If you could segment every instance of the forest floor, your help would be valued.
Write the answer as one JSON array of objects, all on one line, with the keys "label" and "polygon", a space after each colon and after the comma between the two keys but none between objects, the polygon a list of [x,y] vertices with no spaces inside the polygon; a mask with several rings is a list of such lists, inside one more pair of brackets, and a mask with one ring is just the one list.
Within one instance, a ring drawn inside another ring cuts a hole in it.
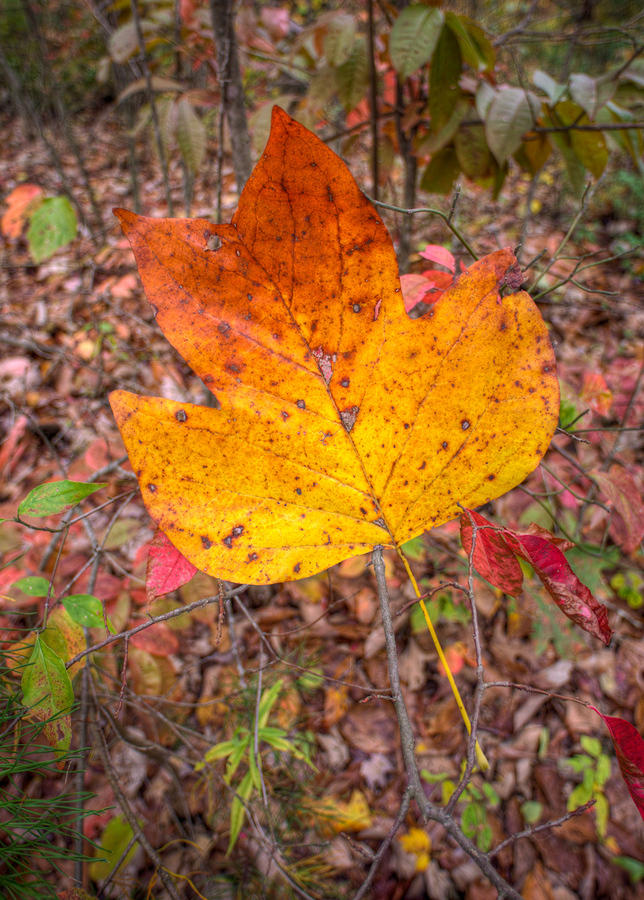
[{"label": "forest floor", "polygon": [[[215,601],[92,654],[95,676],[86,686],[89,714],[106,734],[107,752],[91,741],[84,782],[94,814],[85,819],[85,836],[104,848],[84,872],[90,897],[168,897],[137,841],[118,873],[110,874],[132,840],[125,801],[183,897],[234,898],[307,896],[351,898],[357,892],[378,846],[391,830],[405,786],[395,714],[387,698],[387,666],[374,579],[368,556],[347,561],[312,579],[241,591],[220,615],[219,583],[201,573],[177,592],[149,603],[145,592],[146,546],[154,536],[106,399],[113,388],[201,403],[206,391],[160,333],[141,287],[132,253],[108,210],[131,204],[126,143],[109,110],[88,124],[81,146],[106,227],[94,241],[87,232],[43,264],[33,265],[24,239],[3,239],[0,333],[0,517],[12,518],[21,499],[37,484],[63,478],[84,482],[101,470],[108,486],[82,504],[92,515],[71,525],[65,538],[7,521],[0,528],[0,627],[5,648],[15,646],[41,619],[43,602],[11,586],[21,577],[44,572],[54,580],[54,597],[88,592],[100,598],[117,632],[207,596]],[[586,410],[575,437],[558,430],[543,465],[520,487],[491,504],[488,514],[515,529],[532,522],[573,536],[578,545],[568,556],[577,573],[607,608],[615,636],[609,648],[567,622],[535,577],[526,579],[523,596],[511,600],[479,578],[474,579],[486,679],[541,688],[542,694],[505,687],[486,693],[479,734],[492,768],[485,779],[478,774],[456,811],[486,849],[527,828],[566,816],[569,794],[586,776],[595,808],[504,846],[495,858],[499,870],[529,900],[637,897],[644,874],[644,828],[619,772],[607,731],[597,715],[568,696],[627,719],[644,733],[644,686],[641,423],[644,419],[642,257],[633,254],[603,262],[639,240],[636,218],[598,194],[540,290],[567,279],[579,258],[596,264],[542,298],[539,305],[551,328],[568,421]],[[386,560],[404,689],[429,797],[440,803],[465,758],[467,737],[399,561]],[[521,261],[556,253],[576,210],[555,172],[545,171],[532,197],[517,175],[495,203],[484,193],[465,186],[457,211],[458,225],[480,254],[519,243],[527,204],[531,205]],[[385,855],[368,896],[381,900],[456,897],[479,900],[497,895],[476,867],[435,822],[424,825],[411,809]],[[287,754],[263,753],[266,796],[251,799],[257,828],[245,823],[234,851],[226,856],[232,799],[223,782],[225,759],[195,771],[208,748],[253,725],[257,695],[282,680],[269,722],[309,741],[314,769]],[[476,680],[470,613],[459,593],[447,587],[435,594],[431,611],[466,703],[471,706]],[[0,196],[24,181],[59,190],[45,146],[24,136],[19,122],[1,123]],[[414,574],[427,591],[466,577],[467,562],[454,521],[413,542]],[[164,214],[161,175],[150,153],[141,153],[143,213]],[[69,788],[69,771],[59,777],[32,772],[18,777],[18,790],[47,799]],[[437,218],[416,216],[415,246],[445,244],[458,251]],[[216,193],[214,166],[198,181],[192,213],[209,217]],[[223,195],[226,221],[237,204],[232,174],[227,171]],[[64,157],[67,175],[80,199],[84,192],[73,159]],[[63,864],[64,875],[51,876],[56,891],[71,887],[71,864]],[[349,161],[357,178],[367,180],[354,148]],[[596,810],[608,806],[604,834]],[[180,167],[172,163],[171,182],[180,185]],[[606,474],[601,491],[592,487],[597,472]],[[91,642],[100,643],[106,631],[91,629]],[[74,740],[85,734],[75,713]],[[272,861],[265,847],[272,842],[280,850]]]}]

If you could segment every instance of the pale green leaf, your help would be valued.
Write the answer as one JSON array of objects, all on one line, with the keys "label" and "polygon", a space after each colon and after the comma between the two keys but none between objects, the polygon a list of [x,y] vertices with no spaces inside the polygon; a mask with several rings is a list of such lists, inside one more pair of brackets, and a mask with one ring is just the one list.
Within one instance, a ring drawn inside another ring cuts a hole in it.
[{"label": "pale green leaf", "polygon": [[103,483],[99,484],[78,482],[63,480],[42,484],[31,490],[27,496],[20,504],[17,512],[19,517],[26,516],[43,517],[59,513],[69,507],[77,504],[82,500],[107,485]]},{"label": "pale green leaf", "polygon": [[488,146],[501,166],[520,146],[523,135],[533,126],[539,107],[538,99],[520,88],[509,87],[498,91],[489,107],[485,121],[485,130]]},{"label": "pale green leaf", "polygon": [[402,79],[407,78],[422,66],[431,60],[440,35],[444,20],[444,14],[437,8],[414,4],[403,9],[394,24],[390,35],[389,48],[392,64]]},{"label": "pale green leaf", "polygon": [[32,214],[30,218],[30,223],[27,233],[27,239],[31,255],[36,264],[48,259],[59,249],[67,245],[76,237],[77,229],[77,220],[75,210],[67,197],[59,196],[45,199]]},{"label": "pale green leaf", "polygon": [[201,120],[191,105],[184,97],[177,101],[176,135],[177,143],[183,159],[188,170],[193,177],[200,169],[205,156],[207,139],[206,130]]}]

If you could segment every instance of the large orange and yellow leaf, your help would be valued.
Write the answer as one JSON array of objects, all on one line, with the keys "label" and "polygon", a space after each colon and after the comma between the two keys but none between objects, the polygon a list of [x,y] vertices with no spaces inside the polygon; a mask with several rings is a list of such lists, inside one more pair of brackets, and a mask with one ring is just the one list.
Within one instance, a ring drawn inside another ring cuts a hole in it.
[{"label": "large orange and yellow leaf", "polygon": [[144,287],[164,333],[217,398],[216,409],[116,391],[109,398],[150,514],[182,554],[201,570],[236,582],[265,583],[305,577],[377,545],[394,546],[459,514],[459,504],[473,508],[511,489],[535,468],[547,448],[558,419],[558,386],[546,326],[527,293],[499,294],[507,274],[511,285],[515,259],[509,251],[496,252],[467,269],[424,319],[412,320],[405,315],[393,246],[384,225],[342,161],[316,137],[276,107],[269,142],[243,192],[232,224],[216,226],[203,219],[150,219],[120,209],[117,214],[135,252]]}]

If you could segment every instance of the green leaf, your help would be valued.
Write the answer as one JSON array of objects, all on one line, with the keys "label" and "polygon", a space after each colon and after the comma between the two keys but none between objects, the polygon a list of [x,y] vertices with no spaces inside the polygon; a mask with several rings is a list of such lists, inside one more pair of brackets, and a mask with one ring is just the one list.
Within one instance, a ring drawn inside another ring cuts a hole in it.
[{"label": "green leaf", "polygon": [[304,673],[298,677],[296,682],[301,691],[313,691],[323,686],[324,680],[321,669],[317,667]]},{"label": "green leaf", "polygon": [[562,98],[566,91],[566,86],[558,83],[548,74],[540,70],[536,70],[533,75],[533,82],[535,86],[541,90],[547,95],[549,100],[552,105],[556,104]]},{"label": "green leaf", "polygon": [[116,29],[110,36],[108,43],[108,48],[110,55],[115,62],[122,64],[128,61],[133,55],[139,51],[139,47],[135,23],[133,21],[129,21]]},{"label": "green leaf", "polygon": [[75,210],[67,197],[62,196],[45,199],[31,215],[29,228],[27,232],[27,239],[31,256],[37,264],[49,258],[60,248],[67,245],[75,238],[77,230],[77,220]]},{"label": "green leaf", "polygon": [[192,106],[184,97],[177,101],[176,122],[176,137],[178,146],[187,169],[193,177],[200,170],[206,151],[206,130],[201,120],[194,110]]},{"label": "green leaf", "polygon": [[526,801],[520,806],[521,813],[527,826],[535,825],[541,818],[543,810],[542,804],[537,801]]},{"label": "green leaf", "polygon": [[[90,877],[97,882],[102,882],[113,872],[133,837],[133,829],[125,817],[118,814],[105,825],[97,853],[103,859],[97,859],[90,863],[89,870]],[[137,848],[135,843],[128,852],[126,857],[120,863],[119,870],[126,866],[133,856]]]},{"label": "green leaf", "polygon": [[10,587],[16,587],[24,593],[30,596],[37,597],[44,597],[48,594],[50,584],[48,580],[39,576],[26,576],[13,583]]},{"label": "green leaf", "polygon": [[249,750],[251,737],[248,733],[237,745],[230,754],[224,777],[225,781],[230,784],[231,780],[245,755]]},{"label": "green leaf", "polygon": [[445,23],[453,32],[458,41],[463,59],[474,71],[479,72],[489,71],[494,67],[495,55],[494,50],[481,29],[465,16],[458,15],[450,11],[445,14]]},{"label": "green leaf", "polygon": [[602,747],[600,740],[594,737],[583,735],[580,738],[580,743],[583,749],[593,757],[597,758],[601,755]]},{"label": "green leaf", "polygon": [[422,534],[406,542],[401,549],[406,557],[416,561],[423,559],[426,554],[426,549],[423,536]]},{"label": "green leaf", "polygon": [[487,820],[485,808],[480,803],[469,803],[463,811],[461,821],[461,827],[466,836],[472,838],[476,833],[479,827],[485,824]]},{"label": "green leaf", "polygon": [[469,177],[474,179],[484,177],[490,169],[490,154],[483,126],[476,125],[472,126],[460,126],[454,137],[454,145],[459,164],[463,172]]},{"label": "green leaf", "polygon": [[[103,627],[105,623],[103,612],[103,606],[100,599],[92,595],[84,594],[72,595],[62,599],[62,604],[72,620],[83,627]],[[107,624],[109,632],[115,635],[116,631],[108,618]]]},{"label": "green leaf", "polygon": [[594,808],[596,820],[596,824],[597,832],[600,838],[605,838],[609,814],[609,805],[606,796],[602,793],[595,793],[595,804]]},{"label": "green leaf", "polygon": [[477,833],[476,840],[477,845],[480,850],[486,853],[491,849],[493,838],[492,828],[488,824],[484,824]]},{"label": "green leaf", "polygon": [[598,112],[612,97],[616,88],[616,82],[611,77],[592,78],[587,75],[579,73],[575,73],[570,76],[569,83],[570,94],[572,98],[586,113],[591,120],[596,120]]},{"label": "green leaf", "polygon": [[485,795],[490,805],[495,809],[500,803],[500,799],[499,795],[492,785],[486,782],[484,782],[482,788],[483,792]]},{"label": "green leaf", "polygon": [[440,35],[445,17],[440,9],[414,4],[403,9],[394,24],[390,35],[389,48],[392,64],[400,76],[405,79],[426,63],[431,60]]},{"label": "green leaf", "polygon": [[419,149],[422,154],[429,154],[433,155],[444,148],[452,139],[456,133],[461,123],[471,112],[471,106],[468,100],[461,94],[452,110],[448,121],[437,131],[432,131],[424,138],[420,144]]},{"label": "green leaf", "polygon": [[229,756],[238,745],[238,741],[228,740],[230,741],[221,742],[215,745],[205,753],[203,761],[196,764],[194,768],[198,771],[204,768],[205,764]]},{"label": "green leaf", "polygon": [[448,194],[452,189],[453,184],[461,170],[454,147],[450,145],[434,155],[424,172],[421,181],[421,189],[429,193]]},{"label": "green leaf", "polygon": [[46,723],[43,732],[48,742],[57,750],[67,750],[71,742],[71,723],[69,713],[74,699],[71,681],[62,659],[41,639],[40,635],[36,635],[32,652],[23,670],[21,682],[22,696],[22,704],[29,709],[30,716]]},{"label": "green leaf", "polygon": [[352,53],[356,36],[356,17],[346,14],[340,13],[329,23],[328,31],[324,38],[323,45],[324,56],[329,65],[337,68],[347,61]]},{"label": "green leaf", "polygon": [[96,484],[63,480],[43,484],[34,488],[20,504],[17,511],[19,517],[25,516],[42,517],[58,514],[67,508],[75,505],[98,490],[106,486],[106,483]]},{"label": "green leaf", "polygon": [[459,81],[462,74],[462,63],[461,54],[458,42],[452,30],[443,26],[432,59],[430,74],[429,105],[432,132],[438,132],[449,120],[457,101],[461,95]]},{"label": "green leaf", "polygon": [[251,795],[253,788],[253,782],[250,770],[242,780],[236,790],[236,795],[231,803],[230,830],[229,844],[225,855],[229,855],[233,848],[236,842],[242,827],[245,816],[245,807],[242,801],[248,801]]},{"label": "green leaf", "polygon": [[582,783],[576,786],[571,793],[568,799],[567,806],[567,811],[572,811],[583,805],[589,801],[592,795],[592,786],[590,788]]},{"label": "green leaf", "polygon": [[270,712],[276,701],[282,689],[283,683],[283,679],[278,679],[268,690],[263,693],[260,701],[258,713],[258,727],[263,728],[266,726]]},{"label": "green leaf", "polygon": [[[604,135],[599,131],[592,132],[586,131],[577,131],[573,129],[568,132],[560,132],[552,135],[561,151],[565,145],[583,167],[589,171],[596,179],[602,174],[608,159],[608,151]],[[571,101],[561,101],[550,114],[554,124],[559,126],[582,125],[590,124],[588,117],[579,105]]]},{"label": "green leaf", "polygon": [[610,777],[611,773],[611,758],[602,753],[598,759],[595,777],[595,782],[597,786],[602,787]]},{"label": "green leaf", "polygon": [[630,878],[631,884],[635,885],[644,878],[644,862],[627,856],[616,856],[612,858],[612,862],[619,866],[627,872]]},{"label": "green leaf", "polygon": [[540,104],[535,96],[518,87],[509,87],[497,92],[489,107],[485,121],[485,130],[488,146],[501,166],[519,147],[523,136],[533,126]]},{"label": "green leaf", "polygon": [[366,45],[362,38],[355,42],[350,56],[344,63],[335,69],[335,80],[339,99],[346,112],[353,110],[364,97],[368,83],[368,63]]}]

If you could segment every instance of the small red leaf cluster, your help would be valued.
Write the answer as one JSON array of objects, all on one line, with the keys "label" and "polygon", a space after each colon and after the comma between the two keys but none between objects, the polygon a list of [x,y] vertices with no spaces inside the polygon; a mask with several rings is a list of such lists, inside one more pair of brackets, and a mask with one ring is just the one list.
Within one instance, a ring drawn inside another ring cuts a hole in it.
[{"label": "small red leaf cluster", "polygon": [[408,314],[421,302],[428,305],[434,304],[446,289],[453,284],[457,275],[455,258],[447,249],[439,245],[427,245],[419,256],[444,267],[449,271],[444,271],[437,269],[428,269],[419,274],[409,274],[401,276],[401,284],[405,308]]},{"label": "small red leaf cluster", "polygon": [[507,594],[516,595],[521,591],[523,575],[517,558],[528,561],[552,598],[566,616],[582,628],[608,645],[612,635],[608,622],[606,608],[594,598],[590,591],[577,577],[567,561],[563,551],[571,548],[572,544],[535,525],[531,525],[526,532],[520,533],[505,527],[498,527],[477,512],[466,510],[460,518],[462,544],[467,554],[471,553],[473,535],[475,531],[473,566],[481,576]]}]

